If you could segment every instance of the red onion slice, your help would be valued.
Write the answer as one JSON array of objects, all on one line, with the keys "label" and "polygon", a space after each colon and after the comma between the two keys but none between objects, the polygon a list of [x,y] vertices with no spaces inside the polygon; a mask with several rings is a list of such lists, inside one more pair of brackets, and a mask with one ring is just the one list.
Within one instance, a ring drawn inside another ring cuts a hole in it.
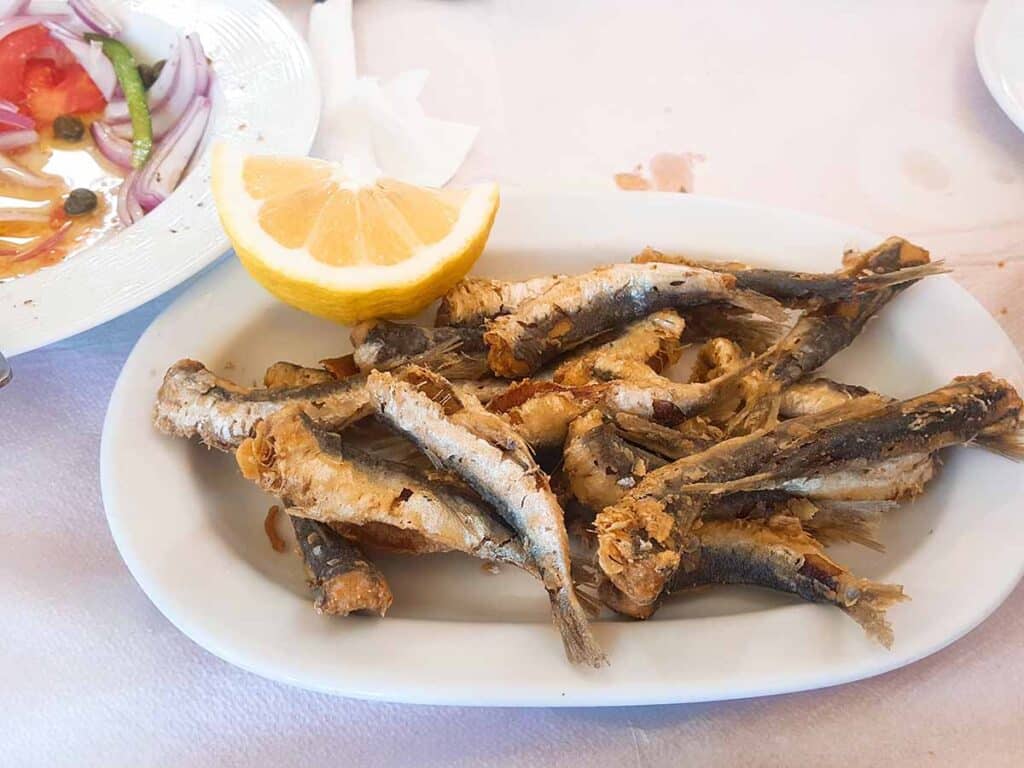
[{"label": "red onion slice", "polygon": [[196,89],[198,94],[204,96],[208,96],[211,83],[211,75],[209,63],[199,37],[198,33],[193,33],[189,38],[195,60],[197,72],[197,80]]},{"label": "red onion slice", "polygon": [[112,96],[117,85],[117,78],[112,64],[102,51],[102,45],[97,42],[87,42],[79,38],[64,27],[56,23],[47,21],[46,25],[53,37],[70,51],[92,80],[105,100],[109,101]]},{"label": "red onion slice", "polygon": [[30,5],[31,0],[0,0],[0,19],[5,19],[25,13]]},{"label": "red onion slice", "polygon": [[79,19],[91,30],[115,38],[121,30],[121,25],[94,0],[69,0],[69,5]]},{"label": "red onion slice", "polygon": [[[183,116],[195,99],[198,74],[194,55],[189,55],[192,46],[186,36],[185,38],[179,38],[179,45],[181,49],[180,64],[175,84],[165,103],[157,110],[151,113],[153,139],[157,140],[161,139],[180,123]],[[132,129],[130,123],[113,125],[112,129],[117,136],[132,139]]]},{"label": "red onion slice", "polygon": [[178,185],[187,166],[203,138],[211,111],[211,101],[205,97],[197,97],[182,119],[164,141],[160,143],[144,169],[136,187],[139,202],[145,210],[150,211],[164,201]]},{"label": "red onion slice", "polygon": [[118,192],[117,201],[117,211],[120,222],[125,227],[130,226],[143,218],[145,214],[137,199],[135,189],[139,174],[138,170],[133,170],[124,180]]},{"label": "red onion slice", "polygon": [[30,145],[38,141],[39,137],[38,133],[33,130],[14,130],[0,133],[0,151],[16,149]]},{"label": "red onion slice", "polygon": [[0,40],[11,34],[25,28],[43,23],[44,19],[28,16],[14,16],[0,21]]},{"label": "red onion slice", "polygon": [[9,263],[18,263],[32,258],[51,249],[59,243],[65,236],[72,223],[71,221],[66,221],[60,228],[51,235],[39,240],[36,244],[31,245],[26,249],[19,252],[11,259],[9,259]]},{"label": "red onion slice", "polygon": [[98,121],[91,124],[90,131],[95,144],[104,157],[121,168],[128,169],[132,168],[132,143],[115,135],[107,125]]},{"label": "red onion slice", "polygon": [[10,126],[17,129],[32,130],[35,126],[35,121],[29,116],[20,114],[16,108],[8,109],[0,103],[0,126]]},{"label": "red onion slice", "polygon": [[15,184],[32,188],[47,188],[62,185],[62,180],[56,177],[34,173],[18,164],[0,152],[0,176]]},{"label": "red onion slice", "polygon": [[[179,40],[169,56],[159,76],[147,93],[147,100],[151,113],[159,109],[164,105],[171,94],[175,86],[180,65],[181,47]],[[108,104],[104,116],[107,123],[118,124],[130,122],[130,114],[127,104],[122,98]]]}]

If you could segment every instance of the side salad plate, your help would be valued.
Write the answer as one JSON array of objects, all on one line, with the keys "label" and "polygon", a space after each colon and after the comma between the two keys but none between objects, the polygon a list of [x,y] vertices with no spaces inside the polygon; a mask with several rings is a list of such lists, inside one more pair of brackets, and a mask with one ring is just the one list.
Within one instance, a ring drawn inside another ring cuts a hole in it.
[{"label": "side salad plate", "polygon": [[[66,3],[0,2],[0,62],[5,80],[0,85],[0,349],[7,358],[77,334],[137,307],[197,273],[230,249],[209,193],[210,149],[214,137],[228,137],[266,153],[305,154],[311,145],[319,115],[319,89],[306,44],[273,4],[260,0],[140,0],[112,6],[81,0]],[[140,124],[139,99],[147,118]]]}]

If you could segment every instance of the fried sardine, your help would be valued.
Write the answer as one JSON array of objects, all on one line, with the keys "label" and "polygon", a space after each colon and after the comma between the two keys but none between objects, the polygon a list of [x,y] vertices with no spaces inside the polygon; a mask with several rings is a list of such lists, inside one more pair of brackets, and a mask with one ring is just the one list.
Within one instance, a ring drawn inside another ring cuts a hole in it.
[{"label": "fried sardine", "polygon": [[608,662],[593,636],[573,583],[564,514],[549,486],[548,479],[536,464],[525,441],[502,418],[485,410],[475,398],[457,393],[445,379],[422,368],[411,367],[394,374],[375,372],[368,377],[368,389],[379,417],[420,447],[437,464],[460,476],[514,528],[537,567],[550,598],[554,622],[561,635],[569,660],[598,667]]},{"label": "fried sardine", "polygon": [[270,493],[287,498],[290,514],[308,517],[329,524],[382,525],[399,530],[419,543],[416,551],[459,551],[484,559],[509,563],[534,573],[533,564],[510,529],[458,483],[397,462],[379,459],[346,442],[342,436],[320,429],[301,408],[292,406],[257,424],[254,436],[243,441],[235,456],[243,475]]}]

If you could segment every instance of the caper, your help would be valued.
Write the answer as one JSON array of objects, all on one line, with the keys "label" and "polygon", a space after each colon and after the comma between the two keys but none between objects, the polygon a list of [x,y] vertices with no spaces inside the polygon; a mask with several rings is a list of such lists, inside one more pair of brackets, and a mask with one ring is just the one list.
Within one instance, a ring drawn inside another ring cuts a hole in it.
[{"label": "caper", "polygon": [[166,60],[161,60],[151,65],[140,64],[138,68],[143,85],[146,90],[149,90],[159,77],[166,63]]},{"label": "caper", "polygon": [[83,138],[85,130],[84,124],[78,117],[71,115],[61,115],[54,120],[53,127],[54,136],[61,140],[71,142],[78,142]]},{"label": "caper", "polygon": [[98,202],[97,196],[91,190],[83,188],[76,188],[70,192],[64,203],[63,207],[66,214],[70,216],[80,216],[91,212],[96,209]]}]

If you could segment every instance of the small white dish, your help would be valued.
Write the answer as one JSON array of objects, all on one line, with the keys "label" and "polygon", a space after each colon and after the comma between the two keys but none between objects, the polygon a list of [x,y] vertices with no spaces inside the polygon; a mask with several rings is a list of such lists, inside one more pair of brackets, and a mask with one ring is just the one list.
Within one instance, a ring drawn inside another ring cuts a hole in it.
[{"label": "small white dish", "polygon": [[[1024,563],[1024,471],[1019,465],[975,449],[949,450],[940,476],[920,499],[892,514],[883,527],[884,555],[853,546],[834,549],[837,559],[868,578],[904,584],[912,600],[889,611],[897,638],[892,652],[877,646],[842,612],[753,588],[719,588],[669,602],[650,622],[602,621],[595,626],[612,666],[596,671],[571,667],[549,619],[546,595],[532,579],[509,568],[497,576],[483,572],[480,562],[460,555],[378,559],[396,594],[388,619],[316,616],[297,556],[272,552],[263,530],[263,516],[273,500],[242,479],[232,457],[157,433],[151,424],[152,403],[164,372],[177,358],[192,357],[242,384],[261,380],[264,368],[281,358],[307,364],[349,351],[347,330],[276,303],[232,259],[196,283],[157,319],[135,347],[114,390],[104,428],[101,455],[102,494],[112,534],[130,570],[157,607],[188,636],[218,656],[255,673],[306,688],[348,696],[433,704],[581,706],[667,703],[733,698],[817,688],[875,675],[922,658],[957,639],[987,617],[1019,581]],[[647,245],[707,256],[805,270],[833,270],[845,248],[872,246],[880,237],[820,218],[698,197],[636,193],[587,195],[505,193],[489,246],[474,272],[493,277],[521,277],[558,271],[575,272],[629,257]],[[1022,386],[1024,365],[1011,343],[984,309],[951,279],[935,277],[901,295],[826,371],[840,379],[898,396],[921,394],[961,374],[992,370]]]},{"label": "small white dish", "polygon": [[263,0],[142,0],[131,5],[134,10],[125,34],[142,52],[158,50],[169,29],[197,30],[215,71],[212,120],[206,139],[186,178],[171,197],[142,221],[46,269],[0,283],[0,351],[10,357],[74,335],[120,315],[169,290],[213,262],[231,247],[219,224],[210,189],[210,138],[223,135],[250,144],[262,153],[305,154],[311,145],[319,119],[319,87],[305,43],[277,8]]},{"label": "small white dish", "polygon": [[980,18],[975,35],[975,52],[977,63],[984,82],[998,104],[1020,130],[1024,132],[1024,4],[1016,0],[989,0]]}]

